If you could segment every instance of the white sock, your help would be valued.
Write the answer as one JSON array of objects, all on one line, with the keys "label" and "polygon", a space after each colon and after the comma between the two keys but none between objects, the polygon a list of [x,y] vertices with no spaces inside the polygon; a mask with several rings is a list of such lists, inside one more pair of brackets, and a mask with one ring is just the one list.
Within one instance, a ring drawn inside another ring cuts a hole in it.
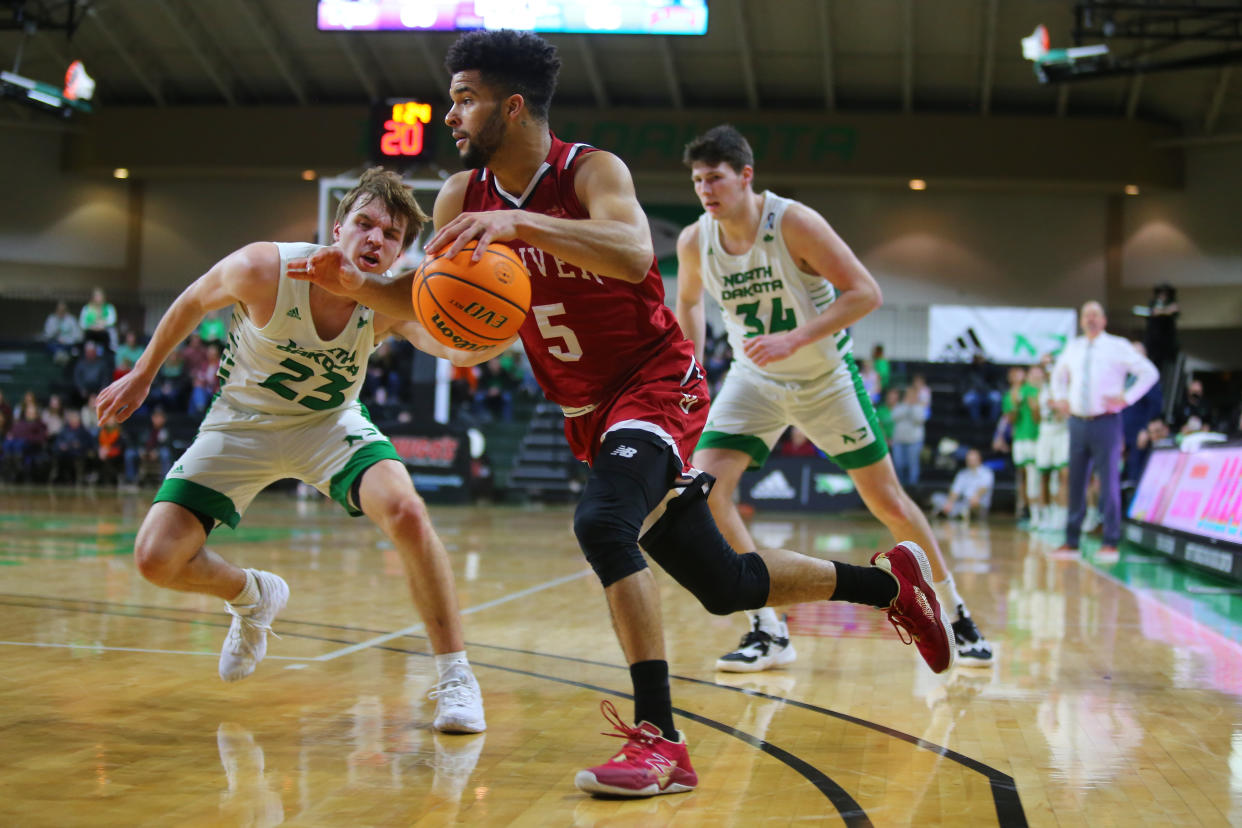
[{"label": "white sock", "polygon": [[469,664],[467,659],[466,652],[463,650],[459,651],[435,655],[434,658],[439,679],[443,679],[446,673],[454,667],[460,665],[468,671],[470,670]]},{"label": "white sock", "polygon": [[237,606],[249,606],[257,604],[260,599],[260,593],[258,583],[253,571],[249,569],[245,569],[246,583],[240,593],[227,603]]},{"label": "white sock", "polygon": [[964,615],[969,615],[964,600],[958,592],[952,575],[950,573],[945,580],[933,583],[933,587],[942,606],[947,608],[949,615],[956,617],[957,608],[960,606]]},{"label": "white sock", "polygon": [[757,617],[759,620],[759,629],[770,634],[775,634],[780,632],[780,619],[773,608],[769,607],[764,607],[754,611],[748,611],[747,614],[751,617],[753,626],[753,619]]}]

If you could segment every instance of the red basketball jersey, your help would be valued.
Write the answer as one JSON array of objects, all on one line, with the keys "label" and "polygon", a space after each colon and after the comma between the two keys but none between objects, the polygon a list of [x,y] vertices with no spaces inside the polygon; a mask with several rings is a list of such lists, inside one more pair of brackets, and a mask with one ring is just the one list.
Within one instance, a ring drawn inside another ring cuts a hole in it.
[{"label": "red basketball jersey", "polygon": [[[602,277],[560,259],[519,239],[504,242],[519,254],[532,276],[531,310],[519,332],[535,376],[549,399],[570,409],[600,403],[620,390],[640,366],[663,360],[684,371],[693,358],[693,345],[684,337],[672,312],[665,306],[663,285],[654,257],[645,279],[638,284]],[[596,149],[582,143],[568,144],[553,136],[548,156],[524,193],[516,196],[502,191],[489,169],[473,170],[465,193],[463,212],[521,209],[557,217],[582,219],[590,217],[574,192],[575,163]]]}]

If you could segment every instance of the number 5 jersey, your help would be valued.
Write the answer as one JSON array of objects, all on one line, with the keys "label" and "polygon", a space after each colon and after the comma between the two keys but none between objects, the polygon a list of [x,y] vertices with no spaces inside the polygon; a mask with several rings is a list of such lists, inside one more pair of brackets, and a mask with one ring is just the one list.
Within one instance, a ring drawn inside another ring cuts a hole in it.
[{"label": "number 5 jersey", "polygon": [[697,220],[701,275],[704,285],[721,306],[727,335],[735,359],[753,370],[776,380],[805,381],[824,375],[837,367],[851,347],[848,331],[841,331],[799,349],[785,359],[758,368],[743,352],[743,342],[748,337],[791,330],[820,314],[836,297],[835,289],[826,278],[802,272],[786,246],[781,230],[784,211],[794,202],[765,190],[760,222],[754,242],[748,251],[740,255],[730,255],[721,244],[718,222],[706,212]]}]

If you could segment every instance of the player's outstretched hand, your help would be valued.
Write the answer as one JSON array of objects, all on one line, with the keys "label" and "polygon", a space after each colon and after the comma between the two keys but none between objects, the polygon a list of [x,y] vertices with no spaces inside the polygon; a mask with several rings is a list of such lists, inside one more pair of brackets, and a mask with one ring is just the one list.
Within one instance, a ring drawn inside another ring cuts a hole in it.
[{"label": "player's outstretched hand", "polygon": [[349,296],[365,284],[366,276],[345,259],[344,253],[340,248],[326,247],[316,251],[311,257],[289,260],[286,273],[292,278],[308,281],[334,294]]},{"label": "player's outstretched hand", "polygon": [[133,414],[146,398],[152,381],[140,375],[135,371],[131,371],[109,385],[99,392],[96,402],[96,412],[98,420],[101,425],[124,422]]}]

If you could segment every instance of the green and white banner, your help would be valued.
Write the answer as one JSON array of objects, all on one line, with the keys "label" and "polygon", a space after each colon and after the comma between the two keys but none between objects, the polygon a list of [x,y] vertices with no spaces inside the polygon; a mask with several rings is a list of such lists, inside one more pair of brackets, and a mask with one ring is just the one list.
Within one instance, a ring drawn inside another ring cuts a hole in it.
[{"label": "green and white banner", "polygon": [[1007,364],[1029,364],[1037,362],[1044,353],[1058,353],[1077,332],[1077,313],[1071,308],[1038,308],[934,305],[929,308],[929,334],[928,357],[930,361],[953,362],[970,361],[976,353],[983,354],[989,362]]}]

